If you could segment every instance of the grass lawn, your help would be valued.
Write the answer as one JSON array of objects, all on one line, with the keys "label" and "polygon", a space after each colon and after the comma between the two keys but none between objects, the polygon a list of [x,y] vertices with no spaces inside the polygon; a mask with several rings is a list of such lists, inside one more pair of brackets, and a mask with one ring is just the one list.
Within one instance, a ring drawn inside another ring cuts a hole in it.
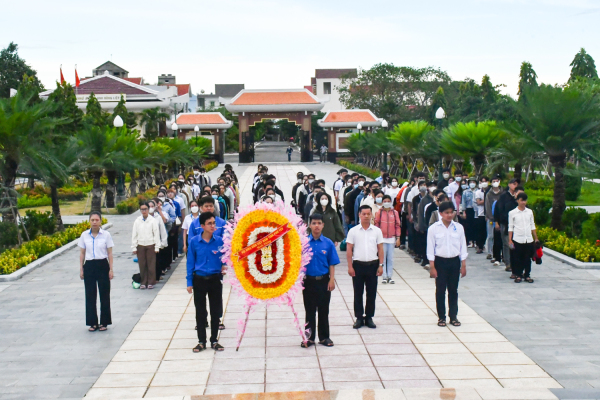
[{"label": "grass lawn", "polygon": [[[600,184],[587,181],[584,180],[581,194],[577,201],[566,201],[566,206],[596,206],[600,205]],[[541,196],[531,195],[528,193],[529,200],[527,201],[532,202]],[[547,198],[552,199],[552,197],[542,196]]]}]

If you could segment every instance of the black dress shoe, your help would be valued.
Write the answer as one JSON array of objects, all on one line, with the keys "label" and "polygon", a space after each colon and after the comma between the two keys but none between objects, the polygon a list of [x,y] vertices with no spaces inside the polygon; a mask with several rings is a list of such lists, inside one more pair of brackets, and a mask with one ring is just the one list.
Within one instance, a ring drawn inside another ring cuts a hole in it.
[{"label": "black dress shoe", "polygon": [[375,329],[376,327],[375,323],[373,322],[372,318],[366,318],[365,323],[366,326],[372,329]]},{"label": "black dress shoe", "polygon": [[358,318],[353,325],[354,330],[355,329],[358,329],[364,326],[364,322],[362,318]]}]

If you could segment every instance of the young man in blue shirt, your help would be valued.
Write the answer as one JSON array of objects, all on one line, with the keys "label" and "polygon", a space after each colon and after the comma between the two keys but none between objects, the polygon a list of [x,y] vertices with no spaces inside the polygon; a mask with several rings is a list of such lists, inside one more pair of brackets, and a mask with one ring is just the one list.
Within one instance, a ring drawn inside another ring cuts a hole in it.
[{"label": "young man in blue shirt", "polygon": [[318,311],[318,327],[319,343],[329,347],[334,345],[329,336],[329,323],[328,318],[331,293],[335,288],[335,271],[334,266],[340,263],[334,243],[329,239],[321,235],[324,226],[322,214],[315,213],[310,216],[310,228],[312,233],[309,237],[309,243],[313,254],[310,262],[307,266],[304,284],[303,297],[306,315],[306,320],[310,333],[307,343],[302,343],[301,347],[309,347],[315,343],[316,332],[317,328],[316,321],[316,315]]},{"label": "young man in blue shirt", "polygon": [[187,291],[194,294],[194,302],[196,310],[196,323],[198,327],[197,331],[199,343],[192,351],[199,352],[206,349],[206,330],[202,328],[207,320],[206,297],[208,295],[210,308],[211,326],[211,335],[210,339],[211,347],[216,351],[221,351],[225,348],[218,343],[219,322],[223,312],[222,291],[222,283],[221,278],[225,268],[221,260],[222,253],[223,239],[214,234],[217,229],[215,217],[212,213],[206,212],[201,214],[198,219],[203,230],[201,234],[194,237],[190,240],[187,257]]},{"label": "young man in blue shirt", "polygon": [[[210,212],[210,213],[214,214],[215,209],[214,205],[215,201],[212,197],[208,196],[204,196],[199,201],[200,213]],[[189,243],[193,237],[199,235],[203,232],[203,228],[201,227],[199,218],[196,218],[191,224],[188,231],[188,246],[189,248]],[[222,237],[224,233],[224,226],[228,223],[225,220],[215,215],[216,229],[214,233],[216,237],[217,236]]]}]

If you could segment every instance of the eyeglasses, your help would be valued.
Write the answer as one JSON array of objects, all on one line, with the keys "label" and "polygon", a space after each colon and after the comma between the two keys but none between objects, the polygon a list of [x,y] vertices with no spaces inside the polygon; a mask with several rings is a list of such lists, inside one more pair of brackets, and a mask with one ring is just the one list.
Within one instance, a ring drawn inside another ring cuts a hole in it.
[{"label": "eyeglasses", "polygon": [[144,208],[140,208],[140,211],[146,211],[149,209],[146,207],[142,207]]}]

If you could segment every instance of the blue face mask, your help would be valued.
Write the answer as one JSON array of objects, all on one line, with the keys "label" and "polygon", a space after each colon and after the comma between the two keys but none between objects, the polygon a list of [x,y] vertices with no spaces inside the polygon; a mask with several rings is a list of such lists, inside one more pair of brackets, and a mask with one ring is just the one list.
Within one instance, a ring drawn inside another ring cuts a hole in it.
[{"label": "blue face mask", "polygon": [[218,196],[216,195],[212,195],[213,200],[214,199],[218,199]]},{"label": "blue face mask", "polygon": [[354,184],[354,189],[358,188],[358,184]]}]

